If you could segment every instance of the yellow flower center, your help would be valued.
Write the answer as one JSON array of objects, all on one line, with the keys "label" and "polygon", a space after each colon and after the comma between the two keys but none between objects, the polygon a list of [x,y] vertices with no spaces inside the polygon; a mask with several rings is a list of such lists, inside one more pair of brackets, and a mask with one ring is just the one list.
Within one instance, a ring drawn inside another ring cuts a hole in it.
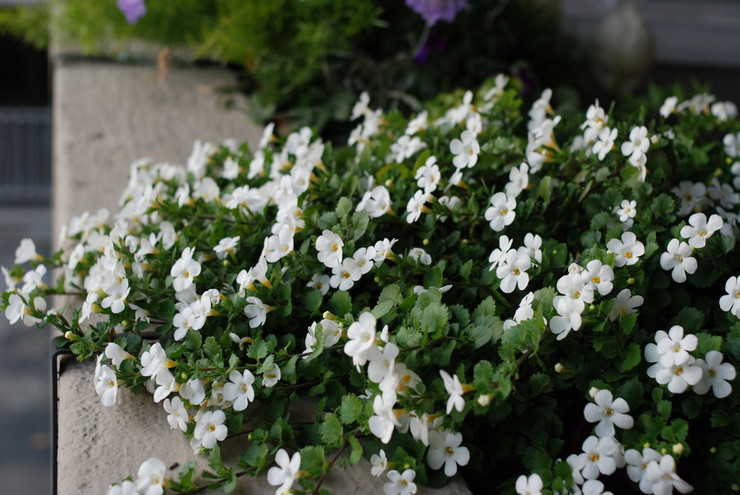
[{"label": "yellow flower center", "polygon": [[627,259],[631,259],[632,257],[633,256],[631,251],[627,251],[625,252],[625,256]]}]

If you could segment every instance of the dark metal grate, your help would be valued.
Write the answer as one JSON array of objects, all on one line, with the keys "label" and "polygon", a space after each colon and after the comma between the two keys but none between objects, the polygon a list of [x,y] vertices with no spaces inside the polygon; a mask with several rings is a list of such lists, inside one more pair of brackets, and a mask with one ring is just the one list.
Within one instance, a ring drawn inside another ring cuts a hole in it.
[{"label": "dark metal grate", "polygon": [[32,204],[49,203],[51,195],[51,112],[49,107],[0,107],[0,204]]}]

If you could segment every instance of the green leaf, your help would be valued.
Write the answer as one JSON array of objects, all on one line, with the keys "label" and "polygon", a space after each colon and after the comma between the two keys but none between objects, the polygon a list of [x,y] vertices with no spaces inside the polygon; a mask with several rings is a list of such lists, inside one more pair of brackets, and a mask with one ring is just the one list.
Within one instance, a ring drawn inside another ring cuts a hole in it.
[{"label": "green leaf", "polygon": [[347,197],[343,196],[339,200],[336,207],[335,212],[337,218],[340,219],[344,218],[353,209],[353,205],[351,201]]},{"label": "green leaf", "polygon": [[720,351],[722,343],[722,337],[717,335],[712,335],[704,332],[696,334],[697,340],[698,338],[697,352],[702,355],[707,355],[705,354],[711,351]]},{"label": "green leaf", "polygon": [[282,380],[294,385],[297,382],[296,365],[299,356],[294,355],[285,365],[281,367],[281,372]]},{"label": "green leaf", "polygon": [[[185,337],[185,345],[189,351],[197,352],[201,348],[202,344],[202,336],[199,331],[193,330],[188,330]],[[219,357],[220,355],[220,346],[219,348]]]},{"label": "green leaf", "polygon": [[369,216],[366,211],[362,210],[354,213],[352,218],[353,234],[353,239],[356,243],[360,239],[365,232],[369,224]]},{"label": "green leaf", "polygon": [[395,302],[391,300],[386,300],[382,302],[379,302],[377,306],[370,313],[377,319],[379,319],[386,315],[394,306]]},{"label": "green leaf", "polygon": [[683,327],[686,333],[694,333],[700,328],[704,319],[704,314],[699,309],[691,307],[684,307],[671,321],[670,325],[679,325]]},{"label": "green leaf", "polygon": [[446,306],[440,303],[431,303],[422,310],[420,321],[422,331],[426,332],[430,335],[433,336],[444,330],[449,318],[449,312]]},{"label": "green leaf", "polygon": [[672,403],[666,400],[662,400],[657,403],[657,410],[660,415],[666,422],[669,418],[672,410]]},{"label": "green leaf", "polygon": [[733,417],[732,415],[728,414],[726,410],[722,409],[716,409],[711,413],[710,420],[711,426],[714,428],[722,428],[728,426],[732,423]]},{"label": "green leaf", "polygon": [[323,442],[328,445],[332,445],[339,444],[343,437],[343,427],[336,415],[328,413],[324,415],[324,420],[321,424],[320,431],[321,429],[321,437]]},{"label": "green leaf", "polygon": [[538,194],[543,200],[546,206],[550,202],[552,194],[552,178],[549,176],[544,176],[540,181],[538,188]]},{"label": "green leaf", "polygon": [[262,339],[258,338],[250,344],[247,352],[247,356],[257,361],[259,361],[268,355],[268,350],[266,342]]},{"label": "green leaf", "polygon": [[205,356],[211,359],[220,358],[223,349],[213,336],[207,337],[203,346],[203,351]]},{"label": "green leaf", "polygon": [[324,450],[322,446],[307,446],[300,450],[301,458],[301,468],[313,476],[318,476],[323,474],[326,461]]},{"label": "green leaf", "polygon": [[347,291],[336,291],[332,296],[329,301],[329,310],[335,315],[342,317],[346,315],[351,312],[352,307],[351,298]]},{"label": "green leaf", "polygon": [[267,356],[267,357],[262,363],[260,367],[256,370],[258,374],[262,374],[268,371],[273,367],[274,363],[274,354],[271,354]]},{"label": "green leaf", "polygon": [[362,412],[363,406],[359,398],[353,394],[347,394],[342,397],[341,404],[339,412],[342,423],[346,424],[350,424],[356,421]]},{"label": "green leaf", "polygon": [[640,346],[634,342],[629,345],[627,350],[624,355],[623,361],[618,364],[620,371],[627,371],[633,368],[639,364],[641,357],[642,352]]},{"label": "green leaf", "polygon": [[636,324],[638,315],[637,313],[626,313],[621,315],[620,315],[619,319],[621,328],[625,335],[631,334]]},{"label": "green leaf", "polygon": [[351,447],[351,451],[349,461],[351,466],[356,465],[360,460],[362,458],[363,450],[362,446],[359,441],[354,435],[347,436],[347,438]]},{"label": "green leaf", "polygon": [[208,456],[208,464],[211,469],[220,476],[224,475],[226,471],[225,467],[224,467],[218,443],[216,443],[209,453]]},{"label": "green leaf", "polygon": [[440,288],[443,284],[443,276],[442,271],[437,266],[433,267],[424,274],[423,283],[425,288]]},{"label": "green leaf", "polygon": [[314,314],[320,307],[323,300],[323,296],[321,292],[315,289],[307,289],[304,296],[304,307],[309,313]]}]

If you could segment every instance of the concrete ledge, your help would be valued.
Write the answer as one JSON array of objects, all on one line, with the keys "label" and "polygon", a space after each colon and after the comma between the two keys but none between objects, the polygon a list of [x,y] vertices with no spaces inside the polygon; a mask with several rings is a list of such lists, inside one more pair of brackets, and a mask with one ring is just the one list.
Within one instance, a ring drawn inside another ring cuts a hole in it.
[{"label": "concrete ledge", "polygon": [[[243,112],[224,110],[212,89],[231,82],[230,75],[222,71],[194,69],[173,69],[160,81],[154,67],[126,66],[104,63],[56,61],[54,69],[54,183],[53,204],[55,233],[75,215],[105,207],[114,213],[127,178],[130,162],[147,155],[158,161],[185,163],[195,138],[219,143],[226,138],[245,139],[256,145],[262,130],[249,121]],[[134,395],[127,390],[119,390],[117,405],[102,407],[93,387],[94,362],[79,363],[67,359],[58,378],[58,424],[57,477],[58,495],[106,493],[109,485],[137,472],[139,465],[152,456],[160,458],[169,466],[195,461],[206,468],[206,459],[196,457],[182,433],[170,429],[162,404],[155,404],[149,394]],[[349,470],[334,468],[323,485],[335,493],[380,494],[385,478],[371,477],[369,463],[364,460]],[[235,493],[272,494],[276,490],[261,477],[241,479]],[[466,495],[470,493],[462,480],[454,480],[444,488],[437,490],[419,488],[417,493],[432,495],[455,494]],[[176,476],[178,469],[174,468],[166,475]],[[243,100],[237,107],[244,108]]]}]

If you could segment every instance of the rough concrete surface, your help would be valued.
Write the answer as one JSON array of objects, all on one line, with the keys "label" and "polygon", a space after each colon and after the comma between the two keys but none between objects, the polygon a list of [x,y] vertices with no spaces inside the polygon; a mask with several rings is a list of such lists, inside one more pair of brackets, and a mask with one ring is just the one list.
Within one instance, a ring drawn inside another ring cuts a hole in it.
[{"label": "rough concrete surface", "polygon": [[[74,215],[107,207],[114,213],[132,161],[145,156],[174,163],[185,163],[195,139],[219,142],[226,138],[247,139],[254,144],[262,132],[241,112],[223,110],[213,89],[230,81],[228,73],[220,71],[174,69],[159,81],[155,68],[107,64],[57,62],[54,74],[54,223],[56,232]],[[162,404],[155,404],[149,394],[134,395],[127,390],[120,390],[117,404],[109,409],[101,405],[93,386],[94,362],[80,363],[69,360],[59,377],[58,452],[58,494],[104,494],[111,483],[136,474],[139,465],[151,456],[159,457],[169,466],[195,460],[205,467],[205,460],[196,456],[181,433],[170,429]],[[324,486],[335,493],[380,494],[385,480],[371,477],[369,463],[365,460],[350,470],[333,469]],[[265,476],[240,480],[236,493],[273,494],[276,488],[268,485]],[[470,493],[461,481],[456,480],[445,488],[438,490],[419,489],[417,493],[433,495]],[[175,468],[168,476],[177,474]]]}]

